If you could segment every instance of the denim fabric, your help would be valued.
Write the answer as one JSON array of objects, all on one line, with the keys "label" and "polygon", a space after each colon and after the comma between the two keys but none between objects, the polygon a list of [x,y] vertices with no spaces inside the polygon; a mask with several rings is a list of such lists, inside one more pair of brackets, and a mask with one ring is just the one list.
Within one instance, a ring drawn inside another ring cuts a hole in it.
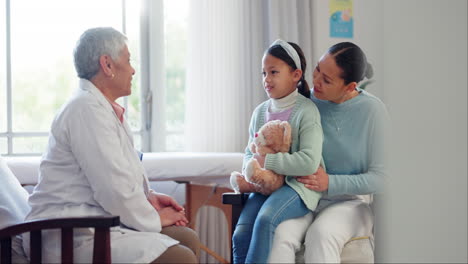
[{"label": "denim fabric", "polygon": [[311,211],[306,206],[295,190],[287,185],[285,185],[269,196],[265,196],[258,193],[252,193],[247,201],[245,206],[242,211],[233,236],[233,257],[234,263],[267,263],[276,227],[282,222],[286,220],[303,216]]}]

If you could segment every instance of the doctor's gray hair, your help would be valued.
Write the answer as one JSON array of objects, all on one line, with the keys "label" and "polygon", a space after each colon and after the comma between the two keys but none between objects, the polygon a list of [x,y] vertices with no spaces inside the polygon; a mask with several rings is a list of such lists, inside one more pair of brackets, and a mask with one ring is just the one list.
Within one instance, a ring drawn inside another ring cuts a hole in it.
[{"label": "doctor's gray hair", "polygon": [[127,42],[127,38],[125,35],[111,27],[100,27],[96,28],[92,28],[85,31],[80,37],[74,50],[74,64],[78,77],[89,80],[95,76],[99,72],[100,66],[99,60],[102,55],[109,55],[113,60],[117,59]]}]

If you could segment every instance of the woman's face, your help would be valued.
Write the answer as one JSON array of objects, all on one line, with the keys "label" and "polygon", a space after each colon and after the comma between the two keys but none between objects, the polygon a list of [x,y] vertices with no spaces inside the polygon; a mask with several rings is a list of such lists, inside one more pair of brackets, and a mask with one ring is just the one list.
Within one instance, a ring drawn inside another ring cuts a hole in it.
[{"label": "woman's face", "polygon": [[302,72],[298,69],[292,71],[291,67],[286,63],[282,60],[275,57],[269,54],[265,54],[262,61],[262,65],[263,85],[266,92],[269,97],[275,99],[279,99],[284,97],[288,95],[294,91],[301,76]]},{"label": "woman's face", "polygon": [[132,77],[135,73],[135,70],[130,63],[130,54],[127,45],[125,45],[120,54],[117,60],[114,61],[114,65],[115,67],[114,72],[115,76],[113,80],[113,84],[115,88],[115,92],[119,95],[119,97],[123,96],[127,96],[131,94],[131,85]]},{"label": "woman's face", "polygon": [[347,97],[345,96],[349,93],[348,85],[345,85],[344,80],[341,76],[342,71],[337,65],[333,56],[327,53],[320,58],[320,59],[313,73],[313,86],[314,84],[313,92],[314,96],[319,99],[331,101],[337,103],[341,103],[345,101]]}]

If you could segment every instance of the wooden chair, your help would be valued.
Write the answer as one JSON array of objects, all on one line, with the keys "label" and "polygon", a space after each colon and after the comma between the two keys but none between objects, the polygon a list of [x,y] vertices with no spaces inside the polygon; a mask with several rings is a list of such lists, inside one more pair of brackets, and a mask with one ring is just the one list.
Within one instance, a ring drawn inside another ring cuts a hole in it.
[{"label": "wooden chair", "polygon": [[[348,243],[346,243],[341,254],[341,263],[374,263],[374,252],[373,254],[374,247],[373,242],[370,237],[359,237],[351,239]],[[239,218],[244,205],[248,198],[249,194],[245,193],[237,194],[239,193],[224,193],[222,197],[223,204],[232,204],[231,238]],[[300,251],[296,253],[296,263],[304,263],[304,244]],[[231,253],[231,262],[233,257]]]},{"label": "wooden chair", "polygon": [[120,225],[119,216],[100,217],[85,217],[42,219],[29,221],[24,221],[27,214],[31,209],[28,203],[28,192],[23,188],[18,180],[9,168],[0,155],[0,238],[1,254],[0,261],[2,264],[15,262],[28,263],[22,245],[22,240],[20,235],[24,233],[30,233],[30,253],[31,263],[42,263],[42,230],[55,229],[61,229],[61,249],[62,263],[73,263],[73,228],[95,228],[93,255],[93,263],[111,263],[111,254],[110,227],[116,226]]},{"label": "wooden chair", "polygon": [[23,233],[30,232],[30,246],[31,250],[30,255],[31,263],[42,263],[42,258],[41,252],[42,250],[42,239],[41,234],[42,230],[53,229],[61,229],[62,244],[61,249],[62,263],[73,263],[73,228],[95,228],[93,255],[93,263],[111,263],[110,231],[110,227],[117,226],[121,223],[118,216],[113,216],[109,217],[87,217],[65,218],[46,219],[27,221],[6,227],[0,230],[1,257],[1,264],[12,264],[12,237],[19,235]]},{"label": "wooden chair", "polygon": [[[222,200],[223,204],[230,204],[232,207],[232,211],[231,216],[232,214],[231,227],[231,237],[236,227],[236,226],[242,210],[246,201],[247,201],[249,194],[247,193],[240,193],[242,194],[234,193],[224,193],[222,196]],[[232,259],[232,254],[231,257]]]}]

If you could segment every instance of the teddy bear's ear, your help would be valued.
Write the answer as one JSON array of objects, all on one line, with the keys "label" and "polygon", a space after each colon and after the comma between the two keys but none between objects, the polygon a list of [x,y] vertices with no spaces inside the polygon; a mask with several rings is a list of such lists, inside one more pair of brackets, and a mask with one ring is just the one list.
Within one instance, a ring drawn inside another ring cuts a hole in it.
[{"label": "teddy bear's ear", "polygon": [[281,122],[281,124],[283,128],[284,132],[283,139],[285,144],[289,144],[291,141],[291,128],[289,123],[285,121]]}]

